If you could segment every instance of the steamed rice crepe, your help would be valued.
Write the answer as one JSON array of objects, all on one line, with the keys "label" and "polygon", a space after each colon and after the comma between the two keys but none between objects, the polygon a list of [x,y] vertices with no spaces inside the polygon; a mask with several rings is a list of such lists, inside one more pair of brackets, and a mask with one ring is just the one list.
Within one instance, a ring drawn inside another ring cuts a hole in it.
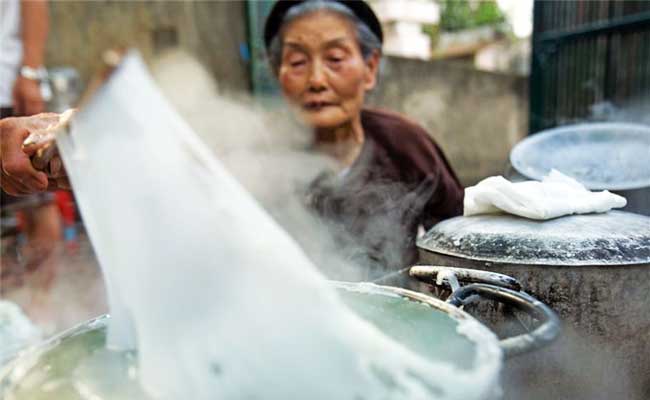
[{"label": "steamed rice crepe", "polygon": [[[388,399],[477,399],[493,393],[496,381],[494,364],[469,372],[423,359],[392,340],[347,309],[300,248],[292,240],[220,164],[158,92],[137,54],[130,53],[105,87],[74,119],[70,134],[57,138],[78,202],[106,279],[111,316],[108,346],[117,349],[137,349],[141,383],[147,394],[156,399]],[[489,359],[500,362],[499,356]]]}]

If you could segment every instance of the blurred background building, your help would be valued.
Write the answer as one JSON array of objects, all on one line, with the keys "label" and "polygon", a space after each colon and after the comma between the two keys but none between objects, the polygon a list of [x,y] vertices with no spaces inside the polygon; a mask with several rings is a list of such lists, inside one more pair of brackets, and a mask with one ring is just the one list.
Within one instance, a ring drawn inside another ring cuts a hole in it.
[{"label": "blurred background building", "polygon": [[386,55],[425,59],[430,59],[432,54],[432,38],[425,28],[438,25],[440,21],[440,8],[437,2],[417,0],[399,0],[395,1],[385,0],[372,2],[375,11],[383,26],[385,39],[383,51]]},{"label": "blurred background building", "polygon": [[[442,145],[465,185],[473,184],[483,177],[501,173],[511,147],[530,131],[600,115],[612,115],[631,102],[638,105],[648,98],[649,51],[648,28],[650,1],[637,1],[429,0],[369,0],[381,19],[386,33],[385,60],[380,84],[371,97],[372,104],[402,111],[424,125]],[[180,48],[195,56],[211,72],[222,92],[268,97],[278,92],[267,65],[261,35],[264,20],[272,4],[268,1],[163,1],[127,2],[110,0],[101,2],[52,2],[50,6],[52,21],[47,57],[49,66],[71,66],[78,70],[83,85],[101,63],[101,54],[106,48],[136,46],[149,62],[170,48]],[[535,11],[535,25],[533,30],[533,7]]]},{"label": "blurred background building", "polygon": [[469,1],[465,0],[376,0],[372,3],[383,25],[386,37],[385,52],[390,55],[415,58],[441,60],[448,59],[461,60],[474,65],[477,69],[527,75],[529,71],[530,37],[532,30],[532,0]]}]

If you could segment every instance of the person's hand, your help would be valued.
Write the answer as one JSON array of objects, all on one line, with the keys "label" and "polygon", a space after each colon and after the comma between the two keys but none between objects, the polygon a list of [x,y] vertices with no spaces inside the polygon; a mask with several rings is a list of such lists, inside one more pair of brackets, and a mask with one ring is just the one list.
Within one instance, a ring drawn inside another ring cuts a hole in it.
[{"label": "person's hand", "polygon": [[[59,114],[45,113],[30,117],[8,118],[0,120],[0,155],[1,177],[0,185],[6,193],[17,196],[26,195],[49,190],[70,188],[64,168],[52,139],[45,141],[35,141],[27,145],[22,145],[28,137],[41,134],[51,130],[52,126],[57,126],[60,122]],[[37,168],[32,164],[33,160]]]},{"label": "person's hand", "polygon": [[26,116],[34,115],[43,112],[45,108],[44,100],[41,93],[40,83],[38,81],[18,76],[15,82],[13,90],[13,110],[15,115]]}]

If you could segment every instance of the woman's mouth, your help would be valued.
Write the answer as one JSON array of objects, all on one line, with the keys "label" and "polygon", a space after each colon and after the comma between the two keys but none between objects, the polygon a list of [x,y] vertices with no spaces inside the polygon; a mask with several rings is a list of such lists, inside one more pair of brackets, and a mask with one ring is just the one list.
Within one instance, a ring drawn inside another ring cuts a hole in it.
[{"label": "woman's mouth", "polygon": [[333,103],[321,101],[311,101],[303,103],[303,108],[307,111],[319,111],[322,109],[333,105]]}]

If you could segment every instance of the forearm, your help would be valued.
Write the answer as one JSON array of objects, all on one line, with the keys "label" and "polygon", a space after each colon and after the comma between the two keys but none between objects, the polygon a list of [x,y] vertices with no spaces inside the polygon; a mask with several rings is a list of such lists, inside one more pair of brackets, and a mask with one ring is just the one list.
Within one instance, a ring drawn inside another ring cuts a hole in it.
[{"label": "forearm", "polygon": [[49,27],[49,20],[48,5],[46,0],[21,0],[21,34],[23,45],[23,57],[22,64],[34,68],[41,67],[44,63],[45,46]]},{"label": "forearm", "polygon": [[463,211],[464,189],[451,175],[442,170],[439,174],[432,175],[424,181],[425,186],[434,188],[424,205],[421,216],[420,222],[424,228],[428,230],[439,221],[457,216],[462,215]]}]

